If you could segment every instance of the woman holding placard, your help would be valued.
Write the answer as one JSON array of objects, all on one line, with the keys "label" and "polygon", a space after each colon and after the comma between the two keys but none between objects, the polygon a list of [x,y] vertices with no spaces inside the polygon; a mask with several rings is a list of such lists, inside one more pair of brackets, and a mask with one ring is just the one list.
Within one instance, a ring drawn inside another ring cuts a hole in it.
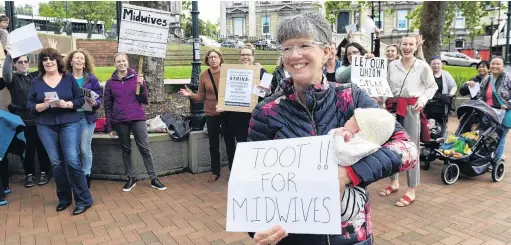
[{"label": "woman holding placard", "polygon": [[477,98],[484,101],[493,108],[506,111],[505,117],[501,126],[501,139],[497,148],[495,159],[503,159],[507,134],[511,125],[511,75],[504,71],[504,61],[502,57],[495,57],[491,60],[490,69],[491,74],[483,80],[481,82],[480,92],[478,94]]},{"label": "woman holding placard", "polygon": [[97,110],[101,107],[103,92],[96,76],[94,76],[94,66],[92,56],[87,53],[89,52],[83,50],[72,51],[67,57],[66,66],[67,71],[72,73],[78,84],[82,88],[93,92],[98,96],[94,101],[89,97],[85,97],[85,102],[91,107],[92,111],[86,111],[80,108],[78,111],[84,114],[85,117],[82,123],[81,145],[80,143],[82,165],[87,181],[87,185],[90,189],[90,178],[93,159],[91,144],[92,142],[92,138],[95,128],[95,122],[99,116]]},{"label": "woman holding placard", "polygon": [[33,79],[28,95],[27,102],[27,109],[36,115],[37,131],[52,163],[53,174],[57,187],[57,194],[59,201],[57,212],[66,210],[72,202],[74,197],[76,207],[73,212],[73,216],[84,213],[93,203],[86,181],[85,175],[81,166],[79,155],[80,151],[81,120],[83,120],[83,114],[76,112],[85,103],[83,95],[74,77],[65,73],[65,66],[60,54],[54,48],[45,48],[39,52],[38,63],[39,76]]},{"label": "woman holding placard", "polygon": [[[158,178],[155,172],[152,155],[148,142],[148,136],[145,111],[142,104],[148,104],[148,92],[146,84],[142,74],[137,74],[134,69],[129,68],[128,57],[126,53],[117,53],[114,57],[114,61],[116,69],[105,85],[104,102],[107,132],[113,137],[118,136],[121,147],[124,166],[128,179],[122,190],[128,193],[136,184],[136,175],[132,165],[131,150],[131,140],[130,135],[133,133],[136,145],[142,158],[148,174],[151,180],[151,187],[160,190],[166,190],[165,186]],[[140,84],[140,94],[136,93],[136,86]]]},{"label": "woman holding placard", "polygon": [[[297,15],[281,20],[277,29],[277,40],[280,45],[284,63],[292,77],[284,81],[283,92],[277,93],[267,98],[256,106],[250,123],[249,134],[250,140],[256,141],[327,135],[330,130],[334,128],[343,127],[348,119],[353,115],[356,108],[375,108],[379,106],[366,93],[355,86],[350,87],[328,82],[322,72],[322,68],[326,61],[330,52],[331,29],[329,24],[320,13],[308,13]],[[351,166],[338,168],[341,194],[346,186],[350,184],[363,187],[397,172],[406,170],[414,166],[418,161],[418,154],[417,147],[411,140],[400,124],[396,123],[393,135],[381,149]],[[371,225],[371,212],[370,205],[366,205],[360,216],[354,221],[349,221],[339,224],[342,228],[342,235],[289,234],[285,231],[285,227],[277,226],[252,234],[257,245],[277,244],[310,244],[321,245],[332,244],[339,245],[372,244],[373,240]]]},{"label": "woman holding placard", "polygon": [[[228,111],[225,112],[226,118],[226,126],[225,130],[229,132],[235,136],[236,142],[247,142],[249,123],[251,117],[251,113],[241,112],[236,112]],[[251,45],[246,45],[240,49],[239,54],[240,55],[239,59],[241,64],[252,66],[254,65],[255,51],[254,47]],[[256,64],[261,67],[260,69],[260,79],[262,79],[264,73],[268,72],[261,66],[258,64]]]},{"label": "woman holding placard", "polygon": [[[216,107],[218,103],[218,91],[220,76],[220,68],[223,61],[222,53],[217,49],[211,49],[206,53],[204,63],[209,66],[209,69],[201,73],[199,79],[199,84],[198,93],[193,93],[185,84],[185,89],[179,90],[180,94],[196,102],[204,102],[204,111],[206,115],[206,120],[208,131],[208,136],[210,148],[211,166],[212,175],[208,180],[209,183],[215,182],[219,179],[221,170],[220,161],[220,135],[222,132],[222,125],[225,130],[225,117],[223,113],[217,112]],[[228,130],[224,132],[224,139],[228,158],[229,166],[232,166],[235,150],[235,144],[234,137]]]},{"label": "woman holding placard", "polygon": [[[393,93],[394,97],[387,100],[387,108],[397,112],[397,119],[403,126],[408,133],[415,144],[419,145],[421,129],[420,113],[426,104],[435,94],[438,88],[431,67],[424,61],[415,56],[419,46],[420,39],[415,36],[406,36],[401,39],[399,47],[402,58],[394,61],[389,64],[388,79],[389,85]],[[419,185],[420,177],[420,168],[418,164],[415,167],[407,171],[408,181],[408,189],[405,194],[396,204],[396,206],[403,207],[410,205],[415,199],[415,188]],[[391,176],[391,185],[379,193],[382,196],[387,196],[397,191],[399,188],[398,174]]]}]

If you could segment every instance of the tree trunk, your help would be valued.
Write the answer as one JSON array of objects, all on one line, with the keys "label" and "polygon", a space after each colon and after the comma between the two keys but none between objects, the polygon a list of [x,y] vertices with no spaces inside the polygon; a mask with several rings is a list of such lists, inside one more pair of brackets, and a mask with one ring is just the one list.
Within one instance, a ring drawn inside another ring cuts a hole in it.
[{"label": "tree trunk", "polygon": [[87,31],[87,39],[91,39],[92,35],[92,29],[93,31],[92,25],[92,21],[89,20],[87,23],[86,27]]},{"label": "tree trunk", "polygon": [[[147,83],[148,90],[149,96],[149,103],[155,103],[164,102],[166,98],[164,83],[164,59],[160,58],[151,57],[147,57],[143,56],[143,60],[142,73]],[[161,1],[130,1],[129,4],[155,9],[166,10],[170,9],[168,5],[171,2]],[[130,67],[138,71],[138,65],[139,55],[129,55],[129,61]]]},{"label": "tree trunk", "polygon": [[432,56],[440,54],[440,50],[442,43],[441,36],[443,32],[443,25],[445,21],[445,14],[448,6],[448,2],[442,1],[424,1],[421,19],[420,31],[423,36],[424,40],[423,48],[424,56],[429,64],[431,60]]}]

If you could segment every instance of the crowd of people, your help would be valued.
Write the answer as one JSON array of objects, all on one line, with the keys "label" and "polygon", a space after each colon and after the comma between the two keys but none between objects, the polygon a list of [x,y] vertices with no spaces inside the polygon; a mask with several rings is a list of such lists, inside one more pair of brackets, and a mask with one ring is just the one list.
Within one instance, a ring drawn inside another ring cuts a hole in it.
[{"label": "crowd of people", "polygon": [[[128,180],[123,189],[129,192],[136,184],[135,174],[132,166],[130,133],[134,134],[136,144],[142,156],[151,180],[151,186],[159,190],[166,190],[165,186],[156,175],[148,142],[145,111],[142,105],[148,103],[148,92],[143,75],[128,67],[127,55],[123,53],[116,54],[113,61],[116,69],[106,84],[104,92],[94,72],[94,62],[92,57],[86,50],[75,50],[67,55],[60,54],[57,50],[57,44],[53,39],[48,40],[49,46],[40,51],[37,58],[37,70],[30,73],[30,62],[28,54],[13,58],[10,54],[11,47],[7,39],[0,38],[5,49],[6,57],[3,67],[3,76],[0,80],[0,89],[7,88],[12,98],[8,108],[9,112],[19,116],[25,124],[24,133],[26,141],[26,152],[23,162],[25,173],[23,184],[27,189],[36,185],[46,185],[53,176],[55,180],[58,200],[57,211],[66,210],[75,201],[74,215],[82,214],[94,204],[89,188],[90,188],[93,157],[91,145],[96,121],[99,117],[98,110],[104,103],[108,132],[113,137],[118,137],[122,150],[122,155]],[[0,205],[7,205],[6,195],[10,193],[7,157],[2,159],[1,165],[2,169]],[[41,171],[36,179],[34,159],[36,151]],[[99,95],[94,99],[84,95],[86,90]],[[1,16],[0,23],[8,21],[7,17]],[[136,92],[137,83],[141,87],[139,95]],[[92,109],[87,110],[85,104]],[[6,28],[2,23],[0,28]]]},{"label": "crowd of people", "polygon": [[[193,101],[204,102],[211,160],[212,176],[207,180],[210,184],[220,178],[220,135],[224,137],[230,170],[232,166],[237,142],[271,140],[333,134],[338,147],[339,175],[342,205],[356,211],[343,216],[342,235],[289,234],[280,226],[268,227],[268,230],[250,234],[258,244],[372,244],[371,213],[370,198],[366,191],[368,185],[384,178],[390,178],[390,185],[380,192],[380,196],[389,196],[399,190],[398,172],[407,172],[408,187],[395,206],[406,207],[417,199],[415,191],[420,182],[419,145],[424,127],[423,112],[429,101],[436,96],[449,101],[458,93],[458,88],[452,76],[442,68],[440,57],[436,56],[427,64],[422,52],[422,36],[404,35],[397,44],[387,45],[384,55],[388,61],[388,82],[393,94],[392,98],[372,97],[351,82],[351,65],[354,56],[380,57],[379,29],[375,31],[375,51],[369,52],[360,44],[353,41],[353,34],[349,33],[339,46],[333,43],[330,25],[320,13],[304,13],[282,19],[277,27],[277,41],[281,47],[281,55],[278,59],[271,86],[252,113],[224,111],[218,104],[220,72],[224,59],[220,49],[212,49],[206,52],[204,63],[210,68],[200,74],[198,91],[194,93],[186,86],[178,92]],[[115,70],[103,90],[94,74],[93,58],[84,50],[73,51],[64,59],[56,49],[56,43],[51,42],[52,46],[41,50],[38,56],[38,71],[29,73],[29,56],[22,56],[11,59],[9,43],[5,44],[7,56],[3,70],[4,76],[0,81],[0,88],[8,87],[12,100],[9,111],[21,117],[26,124],[27,156],[23,161],[25,172],[24,187],[47,184],[51,176],[55,178],[58,200],[57,211],[63,211],[74,201],[76,206],[72,214],[82,214],[94,203],[89,189],[93,162],[91,145],[95,122],[98,118],[97,110],[104,105],[107,130],[112,137],[118,137],[127,178],[123,191],[130,191],[136,184],[136,175],[132,165],[130,135],[134,135],[136,145],[142,157],[153,188],[166,190],[156,174],[148,140],[145,111],[142,105],[148,103],[148,90],[143,75],[130,68],[127,55],[123,53],[116,54],[113,61]],[[483,61],[477,65],[479,75],[464,84],[459,90],[461,95],[468,95],[470,88],[480,84],[480,93],[472,98],[482,100],[492,107],[508,111],[511,107],[511,75],[503,71],[503,58],[495,57],[489,62]],[[267,71],[255,61],[255,49],[250,44],[239,49],[239,63],[260,68],[261,78]],[[505,139],[510,125],[503,125],[502,136],[495,158],[503,158]],[[82,88],[93,91],[100,96],[93,100],[83,97]],[[39,178],[35,177],[34,158],[36,151],[41,167]],[[3,179],[4,194],[9,193],[8,180]],[[58,93],[58,100],[50,100],[47,93]],[[373,144],[362,149],[354,145],[362,142]],[[83,110],[84,103],[90,105],[92,111]],[[380,124],[382,130],[374,131],[375,123]],[[357,150],[347,152],[350,146]]]}]

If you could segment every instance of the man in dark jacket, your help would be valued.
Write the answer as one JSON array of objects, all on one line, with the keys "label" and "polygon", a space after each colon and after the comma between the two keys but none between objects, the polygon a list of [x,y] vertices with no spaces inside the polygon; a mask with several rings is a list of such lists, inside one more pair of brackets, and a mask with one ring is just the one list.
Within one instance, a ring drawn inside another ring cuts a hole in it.
[{"label": "man in dark jacket", "polygon": [[[9,112],[20,116],[26,125],[24,132],[27,143],[25,158],[23,160],[23,164],[25,172],[25,177],[23,183],[25,187],[29,188],[34,186],[35,182],[35,165],[34,161],[36,149],[40,166],[41,174],[37,183],[39,185],[44,185],[48,183],[49,179],[47,173],[51,172],[51,163],[38,135],[34,115],[30,114],[27,109],[26,104],[29,89],[33,78],[38,76],[38,72],[29,72],[29,60],[28,56],[21,56],[14,59],[7,53],[3,68],[3,78],[0,78],[0,90],[6,88],[9,90],[12,100],[8,107]],[[13,62],[16,69],[13,72]]]}]

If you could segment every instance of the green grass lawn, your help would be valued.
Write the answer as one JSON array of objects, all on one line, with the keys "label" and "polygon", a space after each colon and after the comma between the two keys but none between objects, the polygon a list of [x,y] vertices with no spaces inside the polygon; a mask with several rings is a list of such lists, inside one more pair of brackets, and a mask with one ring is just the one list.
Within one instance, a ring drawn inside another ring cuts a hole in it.
[{"label": "green grass lawn", "polygon": [[[463,84],[467,80],[477,75],[477,72],[475,68],[471,67],[448,66],[444,66],[444,69],[450,73],[454,78],[459,85]],[[191,77],[192,67],[190,66],[166,66],[165,69],[165,73],[164,77],[171,79],[178,79],[189,78]],[[101,82],[107,81],[110,77],[115,68],[112,67],[96,67],[96,75]],[[262,65],[269,73],[273,73],[276,65]],[[207,70],[207,66],[201,66],[201,71]]]}]

